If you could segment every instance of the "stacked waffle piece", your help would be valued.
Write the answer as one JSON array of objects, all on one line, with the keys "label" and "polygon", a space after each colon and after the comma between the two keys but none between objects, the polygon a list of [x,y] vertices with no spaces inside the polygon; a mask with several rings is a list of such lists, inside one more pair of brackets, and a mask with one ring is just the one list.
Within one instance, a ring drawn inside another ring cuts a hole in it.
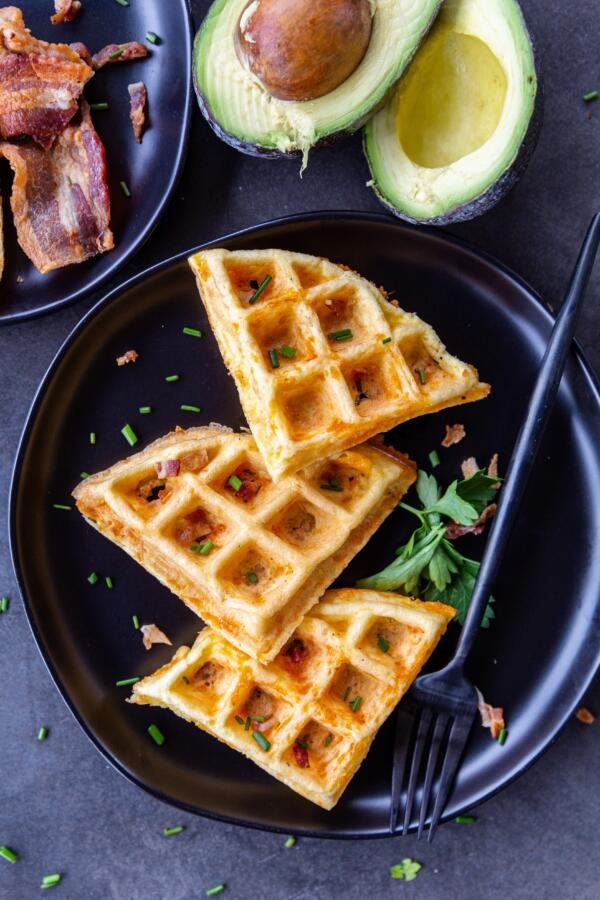
[{"label": "stacked waffle piece", "polygon": [[376,733],[431,654],[455,611],[447,606],[362,590],[325,591],[382,523],[415,480],[415,467],[405,456],[367,439],[413,417],[486,396],[490,387],[479,382],[476,370],[449,355],[432,329],[414,315],[403,312],[360,276],[325,260],[290,252],[209,250],[189,259],[222,354],[235,382],[253,435],[214,426],[173,432],[127,460],[83,481],[74,491],[78,508],[92,525],[132,555],[208,623],[191,648],[181,647],[171,662],[134,686],[131,702],[167,707],[241,752],[302,795],[330,810],[365,756]]}]

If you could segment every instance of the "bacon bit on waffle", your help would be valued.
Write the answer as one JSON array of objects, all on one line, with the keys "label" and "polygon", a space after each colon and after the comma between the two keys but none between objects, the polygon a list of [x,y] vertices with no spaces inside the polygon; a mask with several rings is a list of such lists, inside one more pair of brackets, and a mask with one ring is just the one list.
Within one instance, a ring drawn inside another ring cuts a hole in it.
[{"label": "bacon bit on waffle", "polygon": [[325,301],[325,304],[330,312],[331,312],[334,318],[341,318],[345,314],[347,305],[346,301],[342,299],[334,298],[330,298]]},{"label": "bacon bit on waffle", "polygon": [[307,649],[303,641],[299,638],[294,638],[284,653],[294,663],[300,663],[306,654]]},{"label": "bacon bit on waffle", "polygon": [[225,486],[245,503],[250,502],[259,492],[263,485],[261,480],[257,474],[253,470],[246,466],[240,464],[233,473],[241,482],[240,486],[236,491],[228,480]]},{"label": "bacon bit on waffle", "polygon": [[185,471],[198,472],[205,467],[209,460],[208,452],[203,448],[196,451],[191,452],[182,456],[180,461],[182,467]]},{"label": "bacon bit on waffle", "polygon": [[130,118],[133,128],[135,139],[137,143],[141,143],[142,139],[142,135],[146,121],[147,89],[142,81],[127,85],[130,98]]},{"label": "bacon bit on waffle", "polygon": [[490,704],[486,703],[480,691],[476,688],[478,699],[478,707],[483,727],[489,728],[493,739],[497,740],[501,732],[505,727],[503,708],[493,708]]},{"label": "bacon bit on waffle", "polygon": [[443,447],[448,448],[458,443],[464,439],[466,435],[465,427],[461,424],[455,424],[451,426],[446,425],[446,434],[441,443]]},{"label": "bacon bit on waffle", "polygon": [[303,768],[310,768],[309,763],[308,750],[305,748],[295,743],[292,749],[294,757],[298,767]]},{"label": "bacon bit on waffle", "polygon": [[139,354],[134,350],[132,349],[127,351],[122,355],[116,358],[116,362],[119,367],[123,366],[129,363],[135,362],[138,358]]},{"label": "bacon bit on waffle", "polygon": [[80,0],[54,0],[55,14],[51,16],[51,21],[54,26],[63,22],[73,22],[81,8],[81,4]]},{"label": "bacon bit on waffle", "polygon": [[148,50],[144,45],[134,41],[118,44],[109,44],[93,55],[92,60],[93,68],[97,70],[108,64],[127,62],[134,59],[143,58],[148,55]]},{"label": "bacon bit on waffle", "polygon": [[162,479],[173,476],[178,476],[180,469],[180,462],[176,459],[172,459],[156,462],[154,466],[158,478]]},{"label": "bacon bit on waffle", "polygon": [[576,711],[576,718],[584,724],[589,725],[593,724],[595,720],[595,716],[586,707],[582,707]]},{"label": "bacon bit on waffle", "polygon": [[463,477],[466,480],[470,478],[476,474],[480,469],[480,468],[475,457],[470,457],[461,463],[461,469]]},{"label": "bacon bit on waffle", "polygon": [[141,626],[140,630],[142,633],[144,647],[149,651],[154,644],[161,644],[172,645],[171,640],[154,624],[146,624]]},{"label": "bacon bit on waffle", "polygon": [[485,507],[476,522],[469,526],[461,526],[454,522],[447,526],[445,534],[446,539],[453,541],[465,535],[470,534],[479,535],[484,531],[485,525],[495,514],[497,510],[497,504],[493,503]]}]

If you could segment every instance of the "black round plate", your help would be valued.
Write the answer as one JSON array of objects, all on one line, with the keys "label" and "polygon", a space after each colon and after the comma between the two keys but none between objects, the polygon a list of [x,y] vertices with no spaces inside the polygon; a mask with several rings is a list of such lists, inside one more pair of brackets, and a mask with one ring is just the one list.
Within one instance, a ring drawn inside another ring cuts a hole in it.
[{"label": "black round plate", "polygon": [[[67,502],[81,471],[96,472],[131,452],[120,433],[127,422],[135,429],[141,447],[173,428],[217,421],[238,428],[244,422],[234,384],[226,373],[185,258],[180,255],[135,278],[100,302],[73,332],[54,361],[33,404],[16,463],[11,500],[11,538],[14,563],[34,635],[60,691],[90,738],[119,771],[160,798],[192,811],[248,825],[323,836],[373,836],[387,833],[392,733],[390,721],[380,732],[368,757],[335,810],[329,814],[305,801],[231,750],[166,711],[125,705],[126,690],[115,688],[116,679],[147,674],[171,658],[172,648],[157,646],[147,653],[131,622],[133,614],[164,629],[176,646],[193,640],[199,620],[139,566],[85,523],[76,511],[56,511],[51,504]],[[578,350],[573,352],[496,594],[497,619],[490,630],[482,633],[471,666],[473,678],[490,702],[504,706],[510,735],[503,748],[490,739],[488,731],[476,726],[446,813],[451,816],[497,791],[527,767],[555,737],[589,683],[600,661],[600,457],[600,394],[587,365]],[[418,420],[396,429],[392,442],[427,467],[428,452],[438,448],[443,463],[435,472],[445,484],[458,475],[461,460],[475,454],[483,464],[497,450],[504,470],[553,320],[529,287],[493,260],[441,233],[401,225],[382,217],[330,213],[279,221],[225,238],[217,243],[230,248],[292,248],[346,263],[396,294],[404,308],[415,311],[438,330],[452,352],[477,365],[494,390],[487,401]],[[395,511],[339,581],[346,585],[383,567],[414,525],[409,513]],[[440,448],[445,423],[464,422],[468,438],[448,451]],[[114,358],[132,347],[141,354],[137,363],[118,369]],[[156,748],[145,731],[154,721],[166,736],[164,747]],[[466,538],[462,547],[467,556],[481,553],[483,538]],[[457,626],[452,626],[434,663],[450,651]],[[184,325],[203,329],[203,339],[183,335]],[[202,415],[178,411],[182,403],[202,406]],[[93,587],[85,579],[94,570],[104,577]],[[152,405],[151,415],[137,414],[142,405]],[[176,383],[164,382],[169,373],[181,376]],[[104,584],[106,574],[115,582],[111,591]],[[89,432],[98,434],[95,446],[89,445]]]},{"label": "black round plate", "polygon": [[[0,287],[0,324],[22,320],[57,309],[92,291],[117,271],[151,234],[173,190],[182,166],[188,136],[192,97],[191,64],[192,27],[187,0],[146,0],[123,7],[113,0],[98,0],[84,4],[74,23],[54,26],[49,21],[54,6],[50,0],[22,5],[25,23],[35,36],[48,41],[68,43],[82,40],[93,53],[110,43],[138,40],[149,46],[150,54],[146,59],[106,66],[92,78],[86,90],[88,102],[109,101],[110,111],[92,112],[95,126],[106,148],[108,180],[110,190],[115,249],[85,262],[41,275],[18,246],[9,205],[11,179],[8,164],[3,164],[0,186],[4,207],[6,267]],[[145,83],[148,91],[148,124],[141,146],[135,142],[129,116],[128,84],[140,80]],[[147,31],[154,31],[162,40],[155,47],[144,39]],[[132,198],[126,198],[120,186],[122,180],[130,187]]]}]

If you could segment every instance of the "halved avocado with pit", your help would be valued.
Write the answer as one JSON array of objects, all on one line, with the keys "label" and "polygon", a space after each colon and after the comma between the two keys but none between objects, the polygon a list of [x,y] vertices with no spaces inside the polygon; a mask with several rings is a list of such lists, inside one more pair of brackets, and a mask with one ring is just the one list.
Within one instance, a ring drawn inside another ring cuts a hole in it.
[{"label": "halved avocado with pit", "polygon": [[339,86],[316,99],[282,100],[272,95],[244,62],[240,50],[239,32],[262,0],[215,0],[196,37],[193,62],[195,87],[202,112],[217,135],[237,149],[255,155],[279,156],[303,154],[304,158],[313,146],[353,132],[362,126],[398,80],[415,53],[437,14],[442,0],[369,0],[372,21],[366,51],[358,64]]},{"label": "halved avocado with pit", "polygon": [[536,143],[542,116],[542,94],[532,42],[519,5],[515,0],[446,0],[438,19],[386,106],[365,126],[364,145],[372,176],[371,185],[384,204],[400,217],[414,223],[448,224],[474,218],[495,205],[518,180],[528,163]]}]

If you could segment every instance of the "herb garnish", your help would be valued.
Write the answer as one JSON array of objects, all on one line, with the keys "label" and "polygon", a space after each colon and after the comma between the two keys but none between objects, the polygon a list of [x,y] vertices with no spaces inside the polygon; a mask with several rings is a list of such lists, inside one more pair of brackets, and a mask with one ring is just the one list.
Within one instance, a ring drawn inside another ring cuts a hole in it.
[{"label": "herb garnish", "polygon": [[[459,624],[464,621],[480,566],[479,562],[464,557],[445,536],[446,526],[441,518],[445,516],[465,527],[473,525],[497,493],[499,480],[497,476],[490,477],[482,469],[469,478],[453,482],[443,494],[435,477],[421,470],[418,474],[416,489],[423,508],[417,509],[404,503],[399,505],[416,516],[421,523],[407,542],[396,551],[396,559],[382,571],[358,582],[356,586],[377,590],[392,591],[401,588],[408,594],[428,600],[444,602],[455,607]],[[491,596],[480,625],[487,628],[494,617]]]},{"label": "herb garnish", "polygon": [[258,286],[253,294],[248,301],[249,305],[253,305],[259,298],[264,291],[272,280],[272,276],[268,273],[262,281]]},{"label": "herb garnish", "polygon": [[411,881],[415,879],[422,866],[420,863],[410,858],[405,858],[400,863],[390,867],[390,874],[393,879],[402,879],[407,881]]},{"label": "herb garnish", "polygon": [[389,652],[390,644],[383,635],[378,635],[377,641],[377,645],[380,650],[385,653]]},{"label": "herb garnish", "polygon": [[350,328],[328,333],[327,337],[330,340],[340,342],[352,339],[354,334]]}]

